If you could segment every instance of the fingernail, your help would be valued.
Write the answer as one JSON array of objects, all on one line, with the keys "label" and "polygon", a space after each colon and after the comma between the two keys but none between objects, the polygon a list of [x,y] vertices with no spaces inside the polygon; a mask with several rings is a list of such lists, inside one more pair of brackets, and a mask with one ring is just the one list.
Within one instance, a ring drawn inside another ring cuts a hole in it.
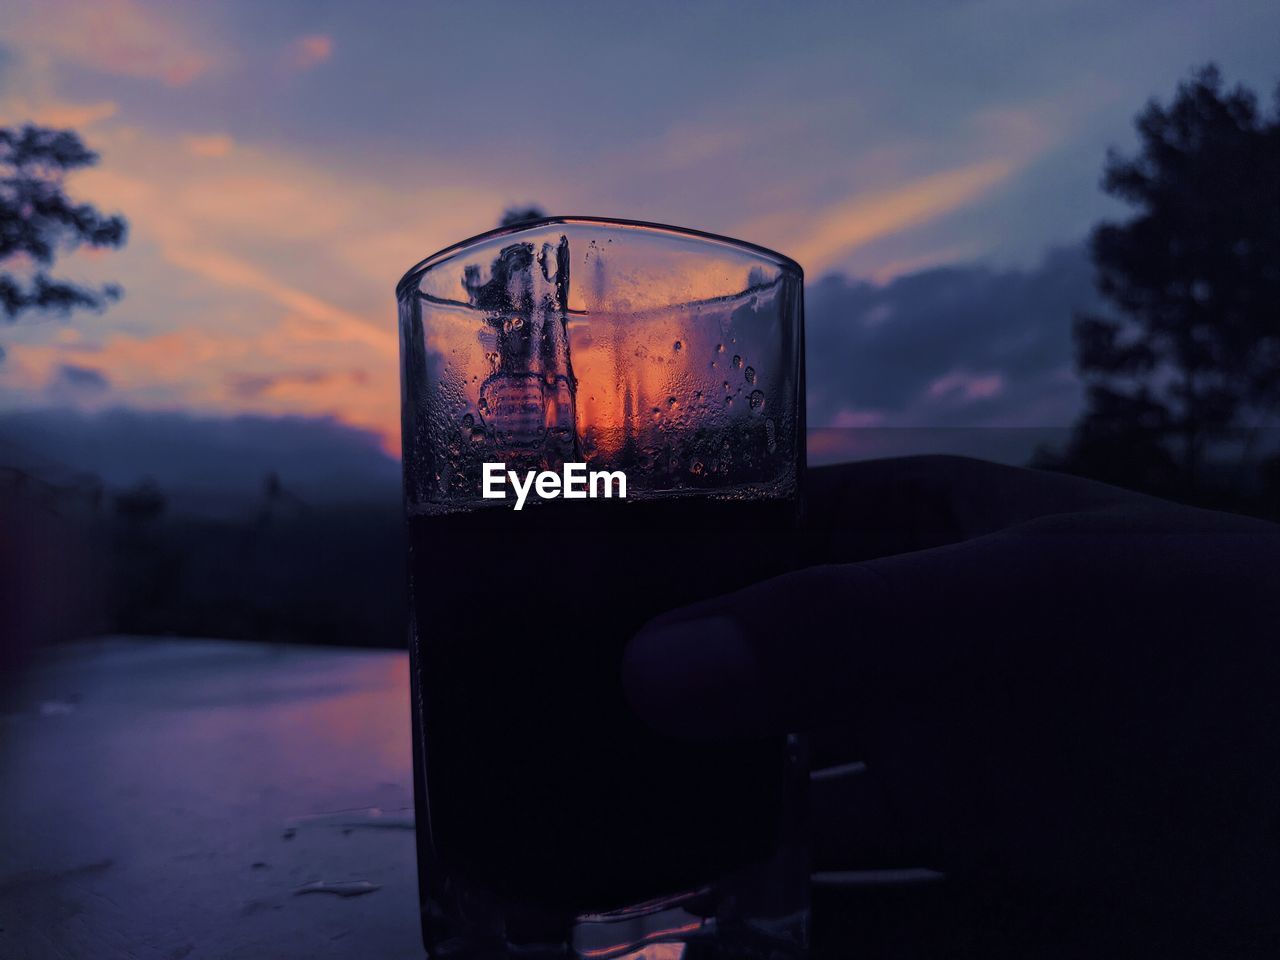
[{"label": "fingernail", "polygon": [[738,735],[756,726],[764,688],[759,661],[741,628],[729,617],[717,616],[652,625],[641,630],[628,645],[622,666],[625,691],[634,710],[651,726],[670,735],[699,739]]}]

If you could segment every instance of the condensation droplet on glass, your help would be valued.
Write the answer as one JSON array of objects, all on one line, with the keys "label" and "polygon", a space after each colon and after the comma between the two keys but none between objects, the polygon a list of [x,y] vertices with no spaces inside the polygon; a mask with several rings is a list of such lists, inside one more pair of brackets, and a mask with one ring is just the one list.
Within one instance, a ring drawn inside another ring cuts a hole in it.
[{"label": "condensation droplet on glass", "polygon": [[744,376],[747,382],[754,384],[756,380],[756,372],[753,366],[745,367]]},{"label": "condensation droplet on glass", "polygon": [[690,472],[696,476],[700,476],[704,471],[705,467],[702,461],[695,458],[690,465]]},{"label": "condensation droplet on glass", "polygon": [[462,417],[462,423],[463,427],[470,428],[474,423],[474,417],[472,414],[468,413]]},{"label": "condensation droplet on glass", "polygon": [[735,368],[741,368],[743,364],[742,357],[735,354],[732,359],[732,363]]},{"label": "condensation droplet on glass", "polygon": [[760,390],[754,390],[749,394],[748,401],[752,410],[758,412],[762,410],[765,402],[765,394]]},{"label": "condensation droplet on glass", "polygon": [[673,345],[673,350],[677,352],[681,351],[683,347],[682,341],[676,340]]},{"label": "condensation droplet on glass", "polygon": [[669,396],[667,399],[667,404],[669,408],[675,408],[679,406],[679,402],[675,396]]},{"label": "condensation droplet on glass", "polygon": [[769,417],[765,422],[768,453],[775,453],[777,448],[776,441],[776,427],[773,419]]},{"label": "condensation droplet on glass", "polygon": [[731,392],[732,390],[731,384],[727,381],[723,381],[723,389],[727,392]]},{"label": "condensation droplet on glass", "polygon": [[723,343],[718,343],[716,349],[716,353],[725,353],[725,348]]}]

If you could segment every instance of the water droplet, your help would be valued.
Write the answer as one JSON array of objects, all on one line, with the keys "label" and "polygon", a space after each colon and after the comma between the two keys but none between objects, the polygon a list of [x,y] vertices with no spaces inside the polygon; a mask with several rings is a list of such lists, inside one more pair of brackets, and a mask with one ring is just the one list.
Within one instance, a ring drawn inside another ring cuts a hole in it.
[{"label": "water droplet", "polygon": [[732,392],[732,388],[730,383],[727,381],[723,381],[723,389],[727,392]]},{"label": "water droplet", "polygon": [[470,439],[473,445],[478,445],[484,442],[486,438],[485,430],[478,428],[471,430]]},{"label": "water droplet", "polygon": [[487,398],[482,397],[478,400],[477,407],[481,414],[484,415],[489,412],[489,404]]},{"label": "water droplet", "polygon": [[747,366],[744,372],[744,376],[747,382],[754,384],[756,381],[756,372],[754,368],[755,367]]},{"label": "water droplet", "polygon": [[683,344],[681,340],[676,340],[673,345],[673,350],[677,352],[681,351],[683,348]]},{"label": "water droplet", "polygon": [[485,352],[485,358],[494,369],[496,369],[500,358],[499,353],[495,351]]},{"label": "water droplet", "polygon": [[690,465],[690,472],[696,476],[701,476],[705,468],[702,461],[695,458]]},{"label": "water droplet", "polygon": [[719,343],[721,344],[717,344],[716,351],[718,353],[725,353],[725,348],[723,343]]},{"label": "water droplet", "polygon": [[667,404],[669,408],[675,408],[679,406],[679,402],[675,396],[669,396],[667,399]]},{"label": "water droplet", "polygon": [[470,428],[474,423],[474,415],[468,413],[463,416],[462,421],[462,425],[467,428]]},{"label": "water droplet", "polygon": [[763,409],[765,398],[765,394],[759,390],[755,390],[750,393],[748,399],[749,405],[753,411],[759,411]]},{"label": "water droplet", "polygon": [[735,368],[742,368],[743,362],[741,356],[735,354],[732,359],[732,363]]}]

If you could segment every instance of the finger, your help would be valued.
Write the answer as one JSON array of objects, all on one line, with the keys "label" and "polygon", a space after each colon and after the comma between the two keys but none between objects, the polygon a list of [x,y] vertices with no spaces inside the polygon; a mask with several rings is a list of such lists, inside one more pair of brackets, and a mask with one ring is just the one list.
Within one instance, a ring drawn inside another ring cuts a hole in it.
[{"label": "finger", "polygon": [[[1025,708],[1036,711],[1034,692],[1048,684],[1076,682],[1087,697],[1099,668],[1119,682],[1145,666],[1164,676],[1174,669],[1171,648],[1184,659],[1202,647],[1173,640],[1217,635],[1226,616],[1249,618],[1238,627],[1265,634],[1264,621],[1276,613],[1275,589],[1267,589],[1277,562],[1274,526],[1228,523],[1209,513],[1206,530],[1170,531],[1163,511],[1134,508],[1044,518],[958,544],[866,562],[809,568],[665,615],[652,622],[633,639],[624,658],[624,683],[634,706],[647,721],[672,734],[710,738],[800,729],[844,721],[866,730],[884,712],[900,713],[903,703],[929,695],[928,712],[959,708],[957,695],[1030,698]],[[1195,513],[1178,510],[1180,523]],[[1132,640],[1113,646],[1105,638]]]},{"label": "finger", "polygon": [[815,468],[806,477],[805,499],[808,518],[806,552],[810,563],[846,563],[934,547],[990,533],[1045,514],[1077,511],[1146,498],[1129,491],[1057,473],[1020,468],[957,456],[918,456],[868,461]]}]

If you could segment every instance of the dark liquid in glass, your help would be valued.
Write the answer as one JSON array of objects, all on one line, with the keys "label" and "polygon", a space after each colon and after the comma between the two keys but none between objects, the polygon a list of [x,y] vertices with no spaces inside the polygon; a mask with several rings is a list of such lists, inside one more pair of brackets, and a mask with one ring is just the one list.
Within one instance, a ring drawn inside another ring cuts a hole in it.
[{"label": "dark liquid in glass", "polygon": [[419,854],[499,897],[568,916],[614,909],[693,888],[773,855],[778,841],[784,746],[780,738],[700,745],[658,735],[633,716],[622,696],[619,665],[625,644],[640,625],[661,612],[783,572],[792,565],[797,502],[789,499],[726,500],[681,498],[529,503],[518,513],[508,505],[477,507],[472,512],[410,517],[410,549],[415,613],[414,720],[423,749],[414,756],[420,789],[424,782],[430,821],[419,812]]}]

